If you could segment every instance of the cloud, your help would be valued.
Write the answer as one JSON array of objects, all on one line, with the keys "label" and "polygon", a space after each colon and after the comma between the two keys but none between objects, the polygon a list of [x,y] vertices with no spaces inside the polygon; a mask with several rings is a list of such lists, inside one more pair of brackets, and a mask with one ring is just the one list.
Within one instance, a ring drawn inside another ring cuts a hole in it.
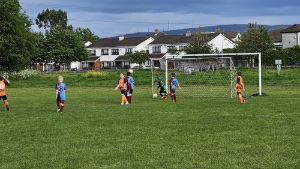
[{"label": "cloud", "polygon": [[253,23],[274,25],[279,24],[296,24],[300,19],[300,15],[296,12],[300,7],[300,2],[293,0],[280,1],[278,0],[227,0],[212,0],[208,1],[190,0],[181,1],[167,0],[163,1],[159,0],[144,1],[140,0],[75,0],[71,1],[51,0],[35,1],[37,0],[20,0],[20,2],[29,17],[34,21],[38,13],[45,9],[62,9],[68,13],[69,24],[71,24],[75,27],[80,27],[89,28],[100,37],[113,36],[128,33],[154,31],[154,29],[165,30],[181,29],[208,25]]}]

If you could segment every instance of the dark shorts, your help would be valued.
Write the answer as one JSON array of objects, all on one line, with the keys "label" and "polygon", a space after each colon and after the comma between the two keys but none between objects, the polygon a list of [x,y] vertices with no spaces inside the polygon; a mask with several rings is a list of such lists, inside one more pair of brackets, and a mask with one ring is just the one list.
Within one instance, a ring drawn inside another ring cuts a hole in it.
[{"label": "dark shorts", "polygon": [[5,94],[4,96],[0,96],[0,100],[2,99],[4,100],[2,101],[7,100],[7,96]]},{"label": "dark shorts", "polygon": [[126,90],[121,90],[121,92],[120,90],[121,94],[126,94]]}]

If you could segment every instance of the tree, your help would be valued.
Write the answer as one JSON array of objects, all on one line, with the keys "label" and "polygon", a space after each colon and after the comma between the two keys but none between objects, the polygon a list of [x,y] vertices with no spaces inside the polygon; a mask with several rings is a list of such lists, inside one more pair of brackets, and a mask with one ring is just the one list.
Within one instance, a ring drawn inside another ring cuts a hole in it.
[{"label": "tree", "polygon": [[42,11],[42,12],[38,14],[36,20],[36,24],[37,24],[39,28],[43,28],[42,27],[47,30],[52,27],[59,25],[60,25],[65,28],[67,28],[67,24],[68,20],[67,16],[67,12],[63,11],[59,9],[58,11],[54,10],[55,9],[49,10],[47,7],[47,9]]},{"label": "tree", "polygon": [[[262,26],[259,26],[255,23],[249,23],[247,27],[249,27],[248,28],[237,43],[236,49],[238,52],[245,53],[252,53],[261,52],[263,56],[264,54],[265,53],[270,50],[274,50],[275,48],[274,43],[273,45],[273,40],[267,29]],[[255,59],[258,59],[253,56],[248,60],[254,67]]]},{"label": "tree", "polygon": [[59,64],[67,64],[68,68],[70,68],[70,63],[73,61],[84,61],[88,59],[89,57],[89,53],[85,47],[83,42],[81,38],[72,30],[68,29],[64,29],[64,27],[59,25],[58,26],[52,27],[48,33],[46,33],[46,38],[43,44],[43,49],[42,53],[47,59]]},{"label": "tree", "polygon": [[210,39],[209,39],[208,35],[203,33],[201,29],[199,28],[197,32],[193,35],[192,39],[188,42],[187,48],[184,49],[184,51],[188,54],[202,54],[211,53],[212,51],[212,44],[209,44]]},{"label": "tree", "polygon": [[0,0],[0,70],[11,71],[18,71],[24,69],[30,65],[30,58],[33,54],[32,51],[35,47],[31,42],[32,33],[30,28],[32,24],[27,15],[21,12],[21,7],[18,0]]},{"label": "tree", "polygon": [[91,32],[92,31],[88,28],[81,28],[79,27],[75,29],[75,32],[81,37],[84,42],[88,42],[88,41],[92,42],[98,40],[99,38],[98,36]]},{"label": "tree", "polygon": [[238,52],[247,52],[251,53],[255,52],[259,52],[263,53],[269,50],[271,50],[275,49],[275,47],[273,43],[273,40],[267,29],[262,26],[259,26],[255,23],[250,23],[248,24],[248,28],[246,31],[241,37],[239,41],[237,41],[237,45],[236,47]]},{"label": "tree", "polygon": [[134,53],[129,55],[129,62],[132,63],[138,63],[140,65],[144,63],[148,60],[149,60],[149,55],[143,50],[141,51],[137,51]]}]

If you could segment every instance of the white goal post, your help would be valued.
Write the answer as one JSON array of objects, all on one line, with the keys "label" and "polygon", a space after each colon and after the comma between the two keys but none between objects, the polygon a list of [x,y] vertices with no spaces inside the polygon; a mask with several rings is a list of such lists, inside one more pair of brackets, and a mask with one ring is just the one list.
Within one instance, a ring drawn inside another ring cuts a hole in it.
[{"label": "white goal post", "polygon": [[[161,70],[166,72],[160,75],[166,77],[162,78],[165,80],[166,87],[168,93],[169,84],[168,86],[169,72],[170,68],[168,66],[170,63],[167,62],[173,62],[177,60],[181,60],[188,59],[192,60],[193,59],[201,59],[205,60],[205,58],[215,59],[217,58],[223,62],[223,59],[225,60],[232,62],[231,56],[233,58],[238,56],[240,57],[244,57],[253,58],[251,67],[254,67],[254,59],[253,55],[258,57],[258,63],[255,64],[258,69],[258,95],[262,95],[262,86],[261,59],[261,53],[230,53],[210,54],[182,54],[174,55],[167,53],[163,59],[162,57],[162,59],[164,63],[163,65],[160,65]],[[153,86],[155,85],[153,81],[155,75],[153,73],[156,71],[152,69],[152,92],[153,94]],[[232,77],[230,77],[231,85],[232,87]],[[192,80],[191,79],[192,83],[197,83]],[[195,72],[200,71],[202,70],[195,70]],[[230,69],[230,73],[232,74],[231,70],[231,66]],[[209,69],[214,71],[214,68]],[[232,96],[232,91],[231,93],[231,98]],[[186,73],[184,69],[183,71]],[[216,85],[218,84],[214,84],[212,85]],[[235,86],[235,81],[234,84]]]}]

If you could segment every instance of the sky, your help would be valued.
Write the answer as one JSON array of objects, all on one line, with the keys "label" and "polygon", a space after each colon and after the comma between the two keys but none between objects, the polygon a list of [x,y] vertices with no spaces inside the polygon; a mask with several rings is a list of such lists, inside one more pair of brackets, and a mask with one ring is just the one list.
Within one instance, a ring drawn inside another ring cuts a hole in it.
[{"label": "sky", "polygon": [[[145,32],[153,32],[156,28],[160,31],[164,31],[180,29],[195,28],[214,25],[241,24],[256,23],[260,25],[285,25],[300,24],[300,0],[208,0],[148,0],[150,1],[142,0],[38,0],[18,0],[23,10],[35,24],[36,16],[44,10],[49,9],[62,10],[67,12],[68,18],[68,24],[74,27],[89,28],[95,34],[101,38],[123,35],[128,33]],[[32,29],[35,31],[44,31],[33,24]]]}]

